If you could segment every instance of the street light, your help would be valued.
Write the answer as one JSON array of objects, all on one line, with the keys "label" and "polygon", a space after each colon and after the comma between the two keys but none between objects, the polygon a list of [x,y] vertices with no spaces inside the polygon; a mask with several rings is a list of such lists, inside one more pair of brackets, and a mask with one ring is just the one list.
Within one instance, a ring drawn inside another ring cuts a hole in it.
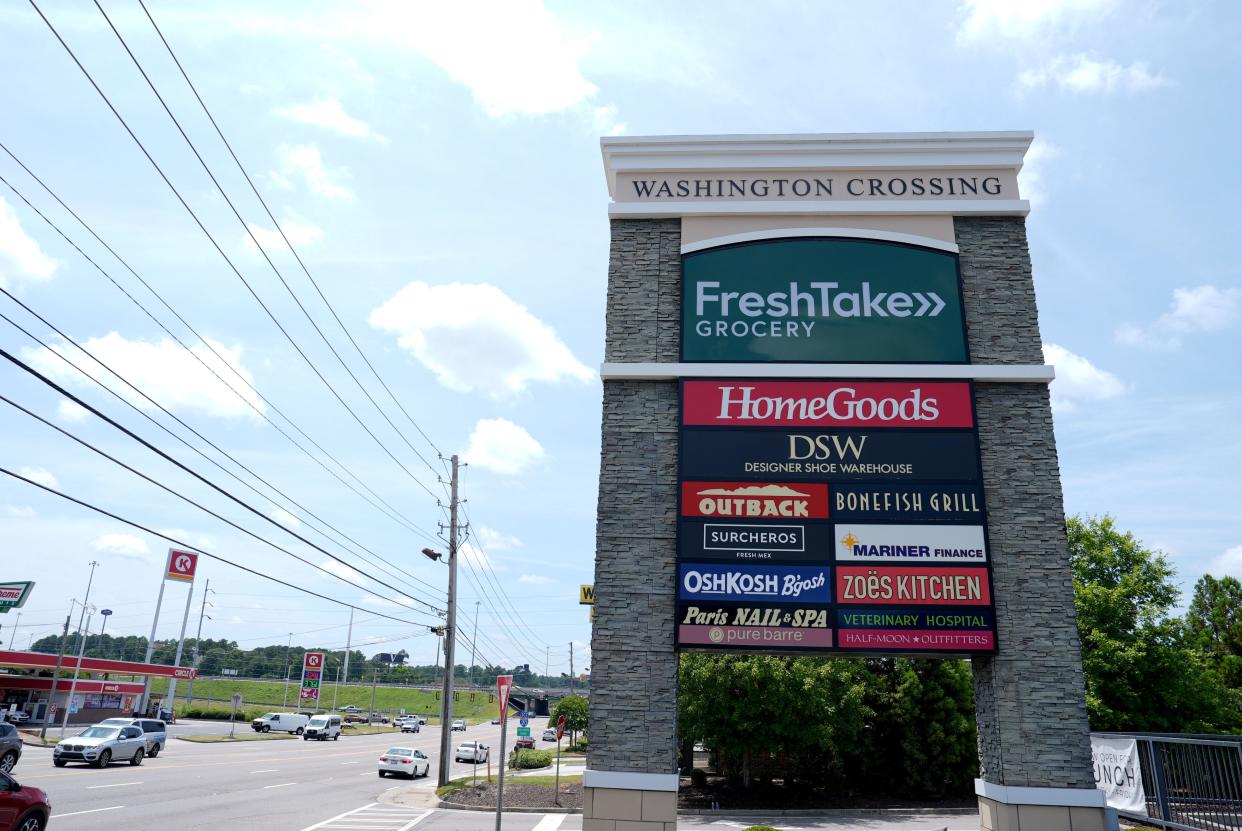
[{"label": "street light", "polygon": [[101,626],[100,637],[102,637],[106,628],[106,624],[108,619],[113,613],[113,611],[109,609],[101,609],[100,614],[104,617],[103,623]]},{"label": "street light", "polygon": [[425,556],[434,561],[442,561],[444,555],[429,548],[425,548],[421,550]]}]

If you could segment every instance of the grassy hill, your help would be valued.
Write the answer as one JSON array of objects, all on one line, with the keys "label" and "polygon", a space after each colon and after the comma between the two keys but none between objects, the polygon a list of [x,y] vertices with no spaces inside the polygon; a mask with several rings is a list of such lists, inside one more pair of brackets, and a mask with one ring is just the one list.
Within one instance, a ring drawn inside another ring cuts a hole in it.
[{"label": "grassy hill", "polygon": [[[232,693],[241,692],[247,708],[274,709],[298,709],[298,682],[295,678],[289,685],[289,697],[285,705],[285,681],[246,680],[225,678],[201,678],[194,681],[194,706],[210,703],[230,708]],[[391,715],[403,709],[408,713],[439,715],[441,703],[436,691],[381,685],[375,689],[375,710]],[[453,708],[453,716],[473,721],[488,720],[497,714],[497,706],[486,691],[457,690]],[[372,686],[359,684],[340,685],[339,691],[330,682],[321,691],[321,708],[330,708],[335,700],[338,709],[351,705],[370,711]],[[185,703],[189,685],[184,681],[178,681],[176,696],[179,710]],[[156,678],[152,681],[153,694],[167,695],[168,679]]]}]

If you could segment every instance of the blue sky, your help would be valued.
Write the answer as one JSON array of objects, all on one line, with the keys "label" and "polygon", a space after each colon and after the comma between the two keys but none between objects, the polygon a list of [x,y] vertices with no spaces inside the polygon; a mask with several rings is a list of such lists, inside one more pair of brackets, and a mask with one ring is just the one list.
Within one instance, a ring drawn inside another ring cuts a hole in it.
[{"label": "blue sky", "polygon": [[[566,671],[572,640],[578,668],[589,664],[586,611],[576,604],[577,584],[592,580],[607,229],[598,136],[620,134],[1032,129],[1038,134],[1022,176],[1044,337],[1060,377],[1053,390],[1068,512],[1107,513],[1171,556],[1186,587],[1204,572],[1242,574],[1238,425],[1242,275],[1233,255],[1239,175],[1233,148],[1241,8],[1234,4],[1068,0],[867,4],[771,3],[216,3],[197,8],[155,0],[151,11],[307,266],[376,367],[438,449],[468,457],[463,490],[474,533],[461,583],[466,634],[477,599],[483,656]],[[0,72],[17,81],[0,88],[1,138],[214,345],[221,358],[198,346],[213,367],[225,359],[364,482],[427,531],[445,518],[436,501],[359,428],[279,333],[119,125],[31,7],[10,3],[0,10]],[[427,543],[342,487],[284,439],[244,401],[210,377],[8,189],[0,187],[0,284],[303,505],[398,566],[405,590],[438,604],[445,572],[416,553]],[[91,602],[115,611],[108,631],[147,631],[166,543],[8,481],[0,482],[3,579],[37,579],[16,643],[49,633],[85,587],[87,561],[100,562]],[[329,353],[196,162],[93,5],[47,1],[46,12],[247,280],[385,446],[434,493],[442,489]],[[0,412],[2,464],[291,582],[420,622],[381,586],[358,591],[235,532],[5,406]],[[357,358],[227,156],[136,2],[109,0],[106,9],[285,278],[410,443],[439,467],[430,444],[394,409]],[[285,640],[343,646],[347,613],[209,562],[203,572],[217,591],[204,634],[256,645]],[[0,368],[4,394],[257,531],[260,523],[13,368]],[[73,391],[168,448],[172,440],[0,321],[0,348],[23,355]],[[3,153],[0,172],[137,297],[152,298]],[[433,659],[435,638],[359,613],[354,639]],[[172,589],[159,634],[176,635],[185,589]],[[329,559],[269,525],[262,532],[320,565]],[[0,310],[45,338],[50,333],[3,296]],[[257,505],[317,542],[307,527],[246,492]],[[495,611],[501,586],[524,620]]]}]

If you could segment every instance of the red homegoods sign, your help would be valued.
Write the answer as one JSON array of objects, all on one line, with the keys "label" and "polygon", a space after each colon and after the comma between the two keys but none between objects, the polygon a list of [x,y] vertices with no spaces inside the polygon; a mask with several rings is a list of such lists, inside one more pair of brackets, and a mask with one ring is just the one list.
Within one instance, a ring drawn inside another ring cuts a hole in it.
[{"label": "red homegoods sign", "polygon": [[684,381],[682,409],[684,425],[696,426],[938,427],[967,428],[974,426],[970,383],[904,381],[878,382],[807,381]]},{"label": "red homegoods sign", "polygon": [[166,572],[166,579],[172,579],[187,582],[193,581],[195,575],[199,554],[170,548]]},{"label": "red homegoods sign", "polygon": [[684,481],[682,485],[681,514],[688,517],[725,517],[755,519],[826,519],[828,515],[828,485],[820,483],[768,483]]},{"label": "red homegoods sign", "polygon": [[509,696],[512,686],[512,675],[497,676],[497,682],[499,713],[502,720],[506,720]]},{"label": "red homegoods sign", "polygon": [[837,601],[842,604],[861,603],[878,604],[931,605],[989,605],[991,601],[988,571],[985,567],[937,568],[933,567],[857,566],[838,566],[836,579]]}]

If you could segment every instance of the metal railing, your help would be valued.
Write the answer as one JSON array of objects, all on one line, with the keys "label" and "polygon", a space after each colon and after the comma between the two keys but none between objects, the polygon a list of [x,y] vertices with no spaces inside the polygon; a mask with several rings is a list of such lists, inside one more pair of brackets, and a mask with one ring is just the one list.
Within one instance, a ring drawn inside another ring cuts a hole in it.
[{"label": "metal railing", "polygon": [[1242,736],[1230,736],[1142,733],[1092,733],[1097,736],[1134,738],[1137,742],[1147,812],[1146,816],[1121,811],[1119,816],[1141,823],[1179,831],[1242,831]]}]

